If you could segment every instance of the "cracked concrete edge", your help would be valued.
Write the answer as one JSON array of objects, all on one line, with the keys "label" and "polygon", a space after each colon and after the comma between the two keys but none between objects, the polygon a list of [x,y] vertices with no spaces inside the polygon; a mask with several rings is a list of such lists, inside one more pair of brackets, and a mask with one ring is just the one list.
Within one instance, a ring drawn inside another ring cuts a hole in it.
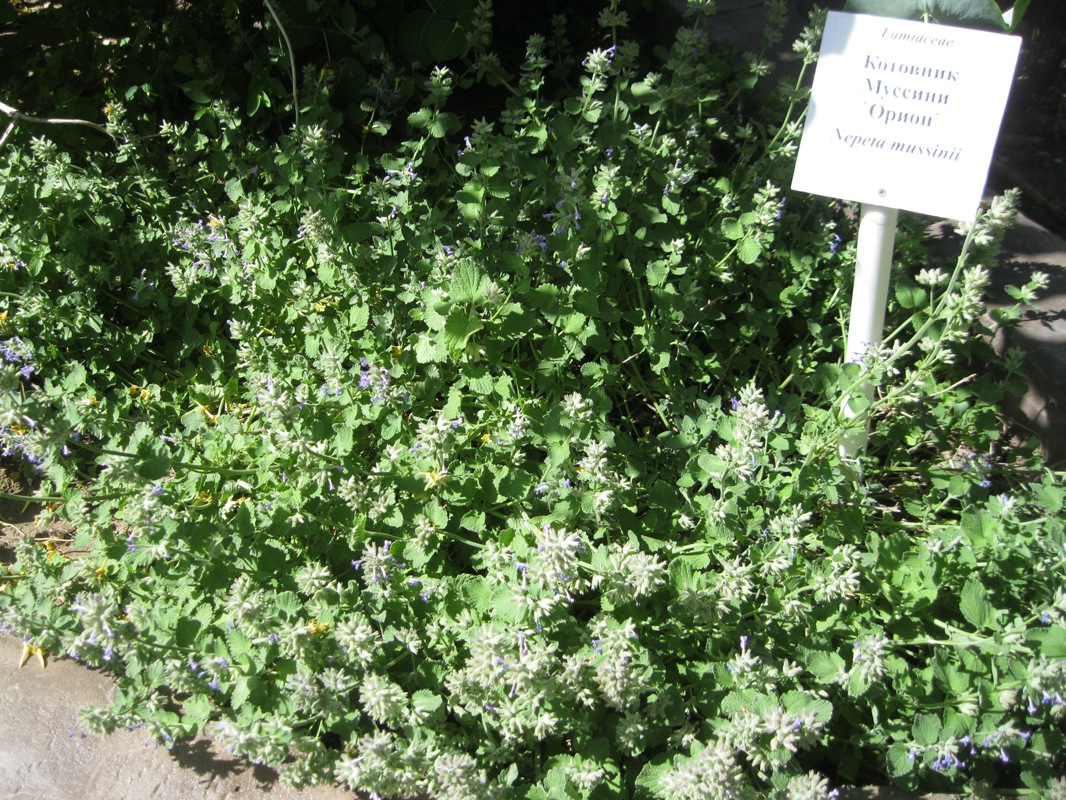
[{"label": "cracked concrete edge", "polygon": [[276,772],[228,755],[209,740],[201,738],[168,750],[153,743],[143,730],[120,731],[105,737],[88,735],[79,724],[77,713],[83,707],[106,704],[114,692],[110,677],[65,659],[49,660],[43,670],[34,656],[20,670],[21,640],[0,635],[0,686],[4,687],[0,707],[0,800],[148,800],[155,797],[170,800],[339,800],[359,797],[343,787],[317,787],[298,791],[279,784]]}]

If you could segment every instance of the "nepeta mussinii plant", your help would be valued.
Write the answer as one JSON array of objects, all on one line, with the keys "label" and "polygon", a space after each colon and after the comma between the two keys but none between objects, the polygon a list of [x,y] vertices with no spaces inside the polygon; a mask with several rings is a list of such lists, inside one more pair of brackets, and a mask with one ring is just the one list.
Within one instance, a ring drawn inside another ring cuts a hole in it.
[{"label": "nepeta mussinii plant", "polygon": [[[859,364],[841,365],[840,320],[854,254],[850,219],[836,204],[788,193],[803,85],[757,94],[768,70],[760,56],[731,62],[715,50],[694,17],[660,59],[626,38],[626,9],[611,2],[600,18],[603,39],[561,84],[549,72],[566,43],[534,34],[513,79],[491,48],[491,3],[475,3],[465,21],[466,54],[407,79],[402,67],[368,45],[359,128],[343,128],[333,62],[303,70],[296,87],[260,82],[248,111],[226,100],[218,76],[184,88],[198,106],[192,119],[154,122],[150,92],[132,91],[108,107],[120,148],[83,157],[43,138],[12,137],[2,154],[3,444],[40,482],[41,520],[71,523],[72,539],[47,548],[27,538],[2,574],[1,623],[33,646],[111,670],[120,685],[114,705],[83,714],[90,731],[138,725],[167,744],[206,730],[236,754],[277,767],[292,785],[338,781],[375,796],[598,798],[831,797],[839,782],[890,778],[907,787],[974,789],[1015,778],[1049,791],[1060,771],[1066,632],[1060,481],[1025,450],[1003,450],[995,406],[1014,379],[960,378],[965,360],[994,358],[979,338],[982,289],[1017,198],[1009,193],[961,231],[959,259],[937,262],[913,229],[902,234],[888,337]],[[507,102],[492,118],[465,119],[448,105],[480,79],[506,86]],[[867,422],[874,428],[858,481],[836,453],[841,435]],[[858,418],[843,418],[843,401],[869,381],[880,388]],[[319,11],[360,43],[374,37],[332,4]],[[292,126],[292,96],[303,104],[298,125],[273,134],[263,100]],[[275,47],[263,55],[286,74],[289,50]],[[811,28],[798,46],[809,66],[817,33]]]}]

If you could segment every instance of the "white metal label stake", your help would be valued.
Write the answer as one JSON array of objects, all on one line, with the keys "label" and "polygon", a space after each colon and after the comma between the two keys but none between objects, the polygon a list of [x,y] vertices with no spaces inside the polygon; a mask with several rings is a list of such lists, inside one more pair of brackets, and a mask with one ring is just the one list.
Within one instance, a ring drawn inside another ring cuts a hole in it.
[{"label": "white metal label stake", "polygon": [[[856,271],[853,289],[851,311],[845,351],[847,362],[860,363],[870,348],[879,344],[882,338],[892,263],[892,257],[899,209],[863,204],[861,210],[856,257]],[[840,445],[841,455],[848,460],[853,459],[866,445],[869,433],[864,429],[844,435]],[[859,387],[868,404],[873,398],[873,385],[866,383]],[[854,403],[845,397],[844,413],[851,418],[857,415]]]},{"label": "white metal label stake", "polygon": [[[981,198],[1020,47],[1019,37],[878,16],[833,12],[828,14],[792,184],[793,189],[862,203],[857,245],[857,264],[845,358],[860,362],[869,348],[880,343],[882,337],[898,211],[902,209],[949,219],[972,221]],[[840,449],[845,459],[853,461],[869,438],[865,429],[843,438]],[[844,414],[855,417],[861,404],[845,400]],[[872,400],[873,388],[867,384],[857,388]]]}]

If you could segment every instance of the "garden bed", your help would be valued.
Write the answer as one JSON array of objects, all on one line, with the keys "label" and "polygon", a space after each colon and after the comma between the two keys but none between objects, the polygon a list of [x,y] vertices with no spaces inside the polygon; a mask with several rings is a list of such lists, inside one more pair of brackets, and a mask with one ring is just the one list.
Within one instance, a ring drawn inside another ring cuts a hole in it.
[{"label": "garden bed", "polygon": [[[492,4],[468,1],[412,7],[291,2],[252,12],[209,3],[160,10],[149,32],[104,12],[85,35],[62,6],[45,9],[70,36],[67,48],[28,55],[26,74],[1,87],[28,114],[47,97],[92,121],[104,105],[104,131],[19,121],[0,151],[4,454],[33,478],[41,525],[63,525],[64,536],[20,539],[0,576],[0,625],[37,648],[112,672],[119,688],[114,704],[82,715],[97,733],[137,724],[167,746],[206,732],[242,758],[276,767],[291,786],[338,782],[382,798],[831,798],[835,786],[892,782],[908,791],[1061,791],[1066,640],[1061,476],[1003,428],[1002,403],[1023,384],[1017,359],[997,356],[984,337],[1014,323],[1047,281],[1034,274],[1007,290],[1016,301],[981,320],[983,291],[1018,198],[997,197],[944,254],[928,247],[923,219],[902,219],[885,345],[870,348],[861,364],[842,364],[841,345],[855,247],[853,217],[844,205],[788,192],[817,25],[797,42],[801,76],[777,88],[770,73],[786,7],[772,2],[764,52],[737,58],[706,38],[699,10],[668,46],[633,40],[627,9],[617,2],[578,29],[557,18],[527,38],[494,44]],[[841,437],[873,422],[870,447],[856,459],[840,454]],[[77,83],[58,80],[75,63]]]}]

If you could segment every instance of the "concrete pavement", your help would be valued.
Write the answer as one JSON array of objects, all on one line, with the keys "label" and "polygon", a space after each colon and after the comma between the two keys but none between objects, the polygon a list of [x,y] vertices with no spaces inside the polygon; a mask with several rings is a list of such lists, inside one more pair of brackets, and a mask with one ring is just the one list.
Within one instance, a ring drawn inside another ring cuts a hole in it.
[{"label": "concrete pavement", "polygon": [[299,792],[280,785],[274,770],[253,766],[233,758],[204,738],[169,750],[158,746],[141,730],[121,731],[105,738],[86,734],[78,723],[77,711],[86,706],[107,704],[114,690],[109,677],[68,660],[49,660],[44,670],[33,656],[19,669],[22,641],[0,635],[0,800],[235,800],[350,800],[357,795],[339,787],[317,787]]}]

